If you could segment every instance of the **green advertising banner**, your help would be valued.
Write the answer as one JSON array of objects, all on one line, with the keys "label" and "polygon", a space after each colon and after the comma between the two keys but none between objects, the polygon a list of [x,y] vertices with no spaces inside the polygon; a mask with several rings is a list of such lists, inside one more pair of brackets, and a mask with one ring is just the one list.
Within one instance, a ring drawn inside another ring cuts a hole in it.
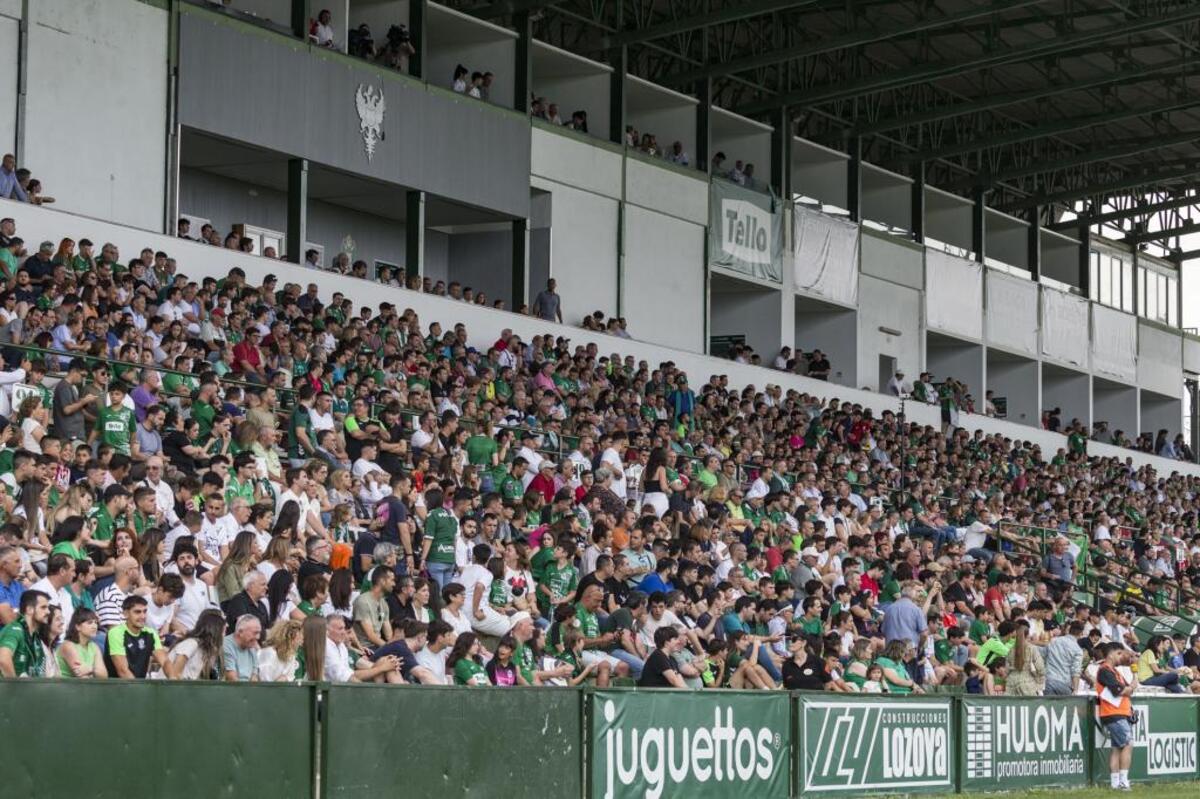
[{"label": "green advertising banner", "polygon": [[692,692],[684,694],[672,691],[616,690],[593,692],[590,697],[590,796],[594,799],[687,797],[696,799],[728,797],[736,793],[741,799],[768,797],[786,799],[790,793],[791,720],[789,703],[783,695],[734,692]]},{"label": "green advertising banner", "polygon": [[879,696],[827,699],[821,694],[799,696],[801,749],[798,762],[800,791],[804,795],[841,793],[856,795],[871,793],[929,793],[953,790],[956,750],[953,735],[953,705],[950,698],[921,697],[905,698]]},{"label": "green advertising banner", "polygon": [[1151,637],[1160,635],[1169,637],[1179,633],[1189,638],[1197,631],[1198,626],[1196,620],[1187,616],[1179,615],[1163,615],[1161,616],[1138,616],[1133,623],[1133,629],[1140,643],[1143,647],[1147,644]]},{"label": "green advertising banner", "polygon": [[[1200,777],[1198,769],[1197,730],[1200,710],[1197,700],[1189,698],[1141,698],[1134,696],[1133,707],[1140,716],[1139,723],[1134,726],[1132,761],[1129,776],[1131,781],[1167,781],[1194,780]],[[1109,755],[1111,751],[1110,741],[1098,722],[1094,724],[1096,750],[1093,760],[1093,779],[1099,786],[1109,782]]]},{"label": "green advertising banner", "polygon": [[1086,787],[1089,778],[1087,764],[1087,737],[1091,712],[1087,698],[978,698],[964,696],[961,701],[962,771],[963,792],[1033,788],[1052,786]]}]

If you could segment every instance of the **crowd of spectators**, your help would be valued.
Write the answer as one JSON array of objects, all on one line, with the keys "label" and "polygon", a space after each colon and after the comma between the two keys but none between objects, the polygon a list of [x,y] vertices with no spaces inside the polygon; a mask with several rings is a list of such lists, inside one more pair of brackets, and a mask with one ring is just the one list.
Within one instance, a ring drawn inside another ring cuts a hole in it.
[{"label": "crowd of spectators", "polygon": [[388,27],[384,41],[380,43],[376,42],[368,24],[364,22],[349,32],[347,52],[351,55],[365,59],[402,72],[407,72],[410,57],[417,54],[406,25],[401,24],[393,24]]},{"label": "crowd of spectators", "polygon": [[465,66],[458,64],[454,70],[451,85],[452,90],[456,93],[465,94],[473,98],[486,101],[490,101],[490,94],[494,76],[492,72],[469,71]]},{"label": "crowd of spectators", "polygon": [[[736,389],[719,373],[695,383],[671,362],[654,365],[545,334],[525,341],[506,329],[484,346],[459,323],[423,318],[385,302],[371,305],[271,278],[252,286],[240,270],[194,281],[166,254],[147,249],[125,261],[111,243],[97,255],[68,239],[20,262],[0,297],[0,413],[0,673],[5,676],[356,681],[505,685],[633,682],[645,686],[911,692],[940,689],[1019,694],[1093,692],[1096,668],[1106,658],[1154,690],[1196,691],[1200,639],[1136,637],[1137,616],[1200,611],[1191,584],[1200,577],[1200,480],[1064,448],[1054,453],[996,435],[912,425],[896,415],[769,385]],[[0,247],[12,256],[19,231],[5,219]]]},{"label": "crowd of spectators", "polygon": [[634,125],[626,125],[624,143],[627,148],[637,151],[645,155],[662,159],[676,165],[686,167],[690,165],[690,157],[684,149],[681,141],[674,141],[669,148],[665,149],[659,145],[656,135],[648,132],[640,133]]},{"label": "crowd of spectators", "polygon": [[759,190],[764,187],[755,177],[753,163],[747,163],[740,160],[735,160],[732,167],[728,166],[728,160],[724,152],[718,151],[713,157],[710,167],[712,176],[720,177],[747,188]]},{"label": "crowd of spectators", "polygon": [[564,120],[560,113],[558,105],[541,96],[531,95],[530,100],[530,112],[532,117],[546,122],[550,124],[567,128],[583,133],[588,133],[587,112],[583,110],[575,110],[568,119]]}]

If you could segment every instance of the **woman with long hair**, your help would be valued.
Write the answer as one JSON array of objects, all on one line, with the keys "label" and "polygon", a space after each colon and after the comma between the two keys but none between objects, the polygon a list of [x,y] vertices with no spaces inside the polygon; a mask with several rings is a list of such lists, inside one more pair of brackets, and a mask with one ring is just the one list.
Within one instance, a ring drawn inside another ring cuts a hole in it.
[{"label": "woman with long hair", "polygon": [[57,523],[50,541],[52,554],[64,553],[76,560],[82,560],[88,557],[86,548],[91,536],[92,526],[83,516],[71,516]]},{"label": "woman with long hair", "polygon": [[319,615],[314,615],[306,618],[302,624],[302,644],[297,654],[298,664],[296,678],[320,683],[324,678],[324,671],[327,625],[325,618]]},{"label": "woman with long hair", "polygon": [[272,537],[283,536],[294,545],[301,545],[299,534],[299,527],[301,523],[300,505],[295,500],[287,500],[281,507],[271,533]]},{"label": "woman with long hair", "polygon": [[1045,670],[1043,658],[1038,649],[1028,642],[1028,627],[1022,623],[1016,623],[1014,644],[1008,656],[1009,666],[1006,684],[1006,693],[1011,695],[1026,696],[1039,696],[1043,694],[1045,682]]},{"label": "woman with long hair", "polygon": [[134,555],[142,569],[144,577],[151,583],[156,583],[163,572],[165,555],[165,539],[166,535],[161,529],[153,528],[146,531],[140,539],[135,540]]},{"label": "woman with long hair", "polygon": [[480,652],[481,646],[478,638],[473,632],[466,632],[459,635],[448,656],[446,663],[446,670],[453,674],[454,684],[464,686],[487,686],[491,684],[484,666]]},{"label": "woman with long hair", "polygon": [[65,628],[65,619],[62,609],[59,605],[50,605],[48,621],[40,627],[37,634],[38,643],[43,649],[44,672],[41,676],[53,678],[62,676],[55,653]]},{"label": "woman with long hair", "polygon": [[668,458],[666,450],[660,446],[650,452],[649,458],[641,476],[642,481],[643,503],[652,507],[657,518],[662,518],[669,508],[670,483],[667,473]]},{"label": "woman with long hair", "polygon": [[47,515],[46,510],[48,495],[43,484],[36,480],[29,480],[21,485],[20,500],[12,511],[13,521],[21,526],[22,540],[21,545],[28,551],[31,561],[39,575],[44,576],[46,559],[52,548],[46,528]]},{"label": "woman with long hair", "polygon": [[167,678],[183,680],[212,680],[219,679],[225,628],[225,620],[221,612],[215,609],[207,609],[200,614],[193,629],[169,650],[164,671]]},{"label": "woman with long hair", "polygon": [[218,601],[223,603],[240,593],[243,588],[242,582],[245,575],[254,565],[257,552],[255,534],[249,531],[242,531],[235,537],[227,555],[219,567],[216,577],[216,585],[218,593]]},{"label": "woman with long hair", "polygon": [[430,580],[423,578],[416,578],[413,582],[414,591],[411,602],[413,617],[416,621],[428,624],[435,620],[435,610],[430,606],[433,598]]},{"label": "woman with long hair", "polygon": [[53,515],[54,523],[59,523],[70,517],[86,517],[95,505],[94,494],[85,482],[72,485],[63,496]]},{"label": "woman with long hair", "polygon": [[294,679],[298,666],[297,653],[303,642],[303,622],[284,618],[276,622],[269,631],[264,646],[259,649],[258,655],[259,679],[264,682],[286,682]]},{"label": "woman with long hair", "polygon": [[271,626],[283,619],[288,619],[294,607],[292,596],[294,585],[294,580],[290,572],[286,569],[279,569],[274,572],[268,581],[267,588],[268,612],[268,622]]},{"label": "woman with long hair", "polygon": [[329,611],[338,613],[349,618],[353,618],[352,607],[358,592],[354,591],[353,575],[349,569],[337,569],[332,572],[329,579],[328,597]]},{"label": "woman with long hair", "polygon": [[106,679],[108,675],[102,654],[94,639],[99,629],[99,617],[94,611],[83,608],[75,610],[56,655],[60,677],[68,678],[95,679]]},{"label": "woman with long hair", "polygon": [[49,420],[49,410],[42,406],[40,394],[34,394],[27,397],[20,403],[15,423],[20,433],[21,448],[36,454],[42,454],[40,442],[47,432],[47,427]]},{"label": "woman with long hair", "polygon": [[288,560],[291,550],[290,544],[285,537],[277,536],[270,539],[256,568],[269,580],[280,570],[288,571]]}]

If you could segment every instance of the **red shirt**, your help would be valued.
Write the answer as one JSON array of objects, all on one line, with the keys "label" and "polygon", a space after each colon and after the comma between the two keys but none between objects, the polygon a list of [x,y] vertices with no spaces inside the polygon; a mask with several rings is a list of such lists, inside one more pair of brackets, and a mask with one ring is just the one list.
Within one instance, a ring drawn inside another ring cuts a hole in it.
[{"label": "red shirt", "polygon": [[860,576],[860,584],[861,590],[869,592],[878,598],[880,591],[880,585],[872,578],[867,574],[865,573]]},{"label": "red shirt", "polygon": [[256,346],[244,340],[234,347],[233,352],[235,360],[235,365],[238,371],[243,371],[245,364],[249,364],[252,369],[256,371],[261,370],[261,357],[257,346]]},{"label": "red shirt", "polygon": [[985,607],[992,611],[998,605],[1003,605],[1006,600],[1005,594],[1000,590],[998,586],[992,586],[985,592],[984,601]]},{"label": "red shirt", "polygon": [[547,503],[552,503],[556,492],[553,478],[546,478],[540,472],[531,482],[529,486],[529,490],[534,490],[541,494]]}]

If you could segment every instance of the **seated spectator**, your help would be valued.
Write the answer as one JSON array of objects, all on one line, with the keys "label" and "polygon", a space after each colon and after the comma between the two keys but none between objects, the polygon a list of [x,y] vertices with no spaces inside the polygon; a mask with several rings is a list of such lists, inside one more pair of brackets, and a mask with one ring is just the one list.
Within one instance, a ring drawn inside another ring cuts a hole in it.
[{"label": "seated spectator", "polygon": [[17,178],[15,156],[11,154],[5,154],[0,161],[0,199],[12,199],[22,202],[29,202],[29,196]]},{"label": "seated spectator", "polygon": [[148,602],[143,596],[131,595],[126,597],[122,605],[125,616],[125,621],[109,630],[107,635],[106,668],[116,679],[143,679],[148,678],[152,665],[162,670],[166,662],[166,652],[156,631],[146,626]]},{"label": "seated spectator", "polygon": [[332,23],[332,13],[327,9],[322,9],[316,19],[311,22],[309,33],[309,41],[321,47],[335,48],[335,35]]}]

